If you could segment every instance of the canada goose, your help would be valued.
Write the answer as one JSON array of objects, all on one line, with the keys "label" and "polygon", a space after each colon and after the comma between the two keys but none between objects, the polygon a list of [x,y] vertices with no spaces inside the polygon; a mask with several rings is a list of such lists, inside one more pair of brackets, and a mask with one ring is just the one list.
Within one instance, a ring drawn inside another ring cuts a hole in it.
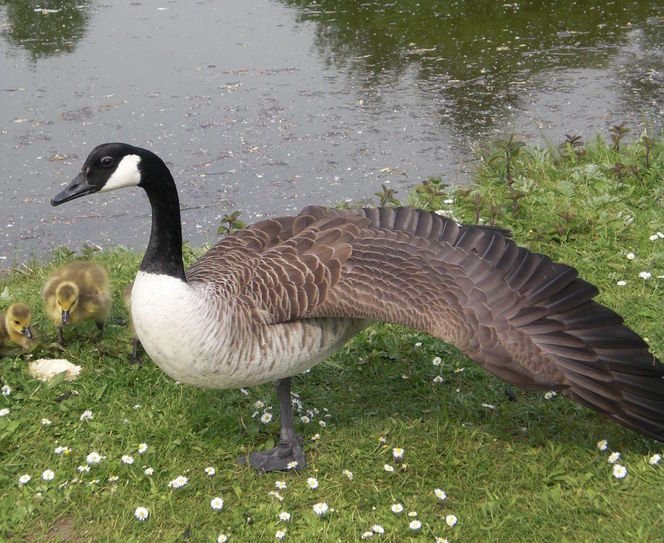
[{"label": "canada goose", "polygon": [[123,290],[123,300],[129,315],[129,329],[132,340],[132,354],[130,358],[131,363],[142,366],[142,360],[139,351],[139,346],[140,342],[136,334],[131,313],[131,293],[133,286],[133,281],[128,283]]},{"label": "canada goose", "polygon": [[525,389],[558,391],[632,429],[663,442],[664,438],[664,368],[650,352],[642,338],[622,324],[621,316],[592,300],[598,288],[578,278],[576,269],[517,246],[505,230],[458,224],[454,221],[419,210],[404,208],[341,210],[310,206],[296,216],[263,220],[221,240],[184,273],[180,213],[176,184],[164,162],[151,151],[120,143],[98,145],[87,158],[79,175],[51,201],[54,206],[91,193],[139,185],[146,192],[152,208],[152,228],[148,246],[133,285],[131,306],[136,332],[146,352],[172,378],[202,387],[233,388],[275,381],[280,405],[280,443],[274,449],[249,455],[250,465],[265,471],[305,466],[305,459],[290,411],[290,377],[324,360],[371,320],[391,321],[422,330],[453,344],[493,374]]},{"label": "canada goose", "polygon": [[31,322],[31,310],[27,305],[20,303],[13,303],[4,311],[0,312],[0,346],[10,341],[19,345],[25,351],[29,350],[33,336],[30,326]]},{"label": "canada goose", "polygon": [[103,322],[110,314],[112,302],[108,273],[102,266],[88,262],[75,262],[57,268],[49,277],[43,289],[42,294],[47,314],[58,328],[58,342],[64,346],[63,326],[91,319],[95,321],[100,337],[103,331]]}]

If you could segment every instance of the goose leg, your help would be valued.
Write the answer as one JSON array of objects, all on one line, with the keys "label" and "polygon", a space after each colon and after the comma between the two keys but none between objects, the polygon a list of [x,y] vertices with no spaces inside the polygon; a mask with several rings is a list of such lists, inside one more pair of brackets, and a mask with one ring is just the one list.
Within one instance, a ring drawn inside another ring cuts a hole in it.
[{"label": "goose leg", "polygon": [[97,340],[100,341],[103,333],[104,325],[103,321],[96,321],[96,323],[95,323],[98,330],[98,333]]},{"label": "goose leg", "polygon": [[142,360],[138,350],[139,342],[138,337],[133,337],[132,340],[133,349],[132,354],[130,359],[130,363],[138,365],[139,367],[142,366]]},{"label": "goose leg", "polygon": [[[305,468],[305,456],[301,446],[302,438],[295,431],[290,403],[291,378],[279,379],[275,384],[280,408],[280,418],[281,424],[279,445],[269,450],[250,453],[248,461],[251,466],[263,472],[293,469],[299,470]],[[240,457],[237,462],[246,465],[248,460],[244,457]],[[293,467],[292,462],[297,462]]]},{"label": "goose leg", "polygon": [[60,326],[58,328],[58,341],[59,345],[64,347],[66,344],[64,339],[63,328],[64,327]]}]

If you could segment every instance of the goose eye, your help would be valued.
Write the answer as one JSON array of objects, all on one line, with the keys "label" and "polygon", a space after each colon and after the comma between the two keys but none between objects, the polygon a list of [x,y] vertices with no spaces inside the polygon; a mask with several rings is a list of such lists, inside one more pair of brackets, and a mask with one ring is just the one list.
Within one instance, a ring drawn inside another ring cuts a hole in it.
[{"label": "goose eye", "polygon": [[107,168],[113,165],[113,158],[110,156],[106,156],[102,158],[100,162],[103,167]]},{"label": "goose eye", "polygon": [[14,323],[18,325],[19,324],[20,324],[18,320],[15,320]]}]

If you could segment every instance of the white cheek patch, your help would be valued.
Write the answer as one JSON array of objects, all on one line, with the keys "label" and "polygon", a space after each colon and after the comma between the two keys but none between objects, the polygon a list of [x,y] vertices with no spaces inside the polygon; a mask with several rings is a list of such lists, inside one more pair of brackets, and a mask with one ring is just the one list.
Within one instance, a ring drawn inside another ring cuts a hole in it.
[{"label": "white cheek patch", "polygon": [[100,190],[100,192],[109,191],[125,187],[136,186],[141,182],[141,174],[139,169],[140,157],[134,154],[124,156],[111,176]]}]

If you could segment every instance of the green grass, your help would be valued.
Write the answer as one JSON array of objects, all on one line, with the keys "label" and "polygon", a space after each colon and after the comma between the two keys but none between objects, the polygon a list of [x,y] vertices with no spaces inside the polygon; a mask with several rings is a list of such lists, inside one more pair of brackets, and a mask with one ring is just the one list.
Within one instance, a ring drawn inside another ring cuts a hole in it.
[{"label": "green grass", "polygon": [[[376,523],[386,531],[372,539],[380,541],[522,541],[661,541],[664,537],[664,466],[647,463],[663,447],[561,397],[515,391],[516,401],[509,401],[502,383],[475,366],[453,348],[422,334],[391,325],[376,325],[359,335],[331,360],[294,379],[294,389],[310,422],[297,421],[306,443],[308,466],[304,472],[260,475],[233,462],[237,456],[272,444],[278,435],[277,404],[271,386],[229,391],[203,390],[175,383],[148,360],[140,368],[127,364],[131,348],[120,291],[133,276],[140,258],[123,248],[108,252],[58,253],[47,264],[33,262],[1,277],[0,308],[19,300],[31,303],[40,342],[30,356],[18,354],[0,359],[2,383],[12,388],[10,396],[0,396],[0,407],[10,411],[0,419],[0,541],[215,541],[222,532],[232,541],[274,541],[277,530],[286,529],[285,541],[356,541]],[[583,277],[601,286],[600,301],[623,314],[628,324],[648,338],[655,354],[664,353],[663,301],[664,239],[648,239],[664,229],[663,160],[661,140],[652,150],[646,170],[643,146],[633,143],[616,150],[597,140],[579,156],[571,150],[521,148],[511,160],[512,188],[505,181],[504,147],[485,154],[473,190],[436,193],[441,184],[434,180],[410,198],[416,203],[447,210],[464,221],[474,221],[479,201],[479,217],[511,228],[518,242],[577,266]],[[113,276],[115,307],[100,344],[91,341],[97,329],[91,324],[67,331],[69,342],[63,352],[52,343],[56,331],[44,316],[38,294],[51,268],[80,256],[105,264]],[[77,381],[43,384],[27,374],[29,357],[65,358],[85,368]],[[628,473],[624,480],[614,478],[607,457],[617,450]],[[92,450],[106,457],[86,473],[76,471]],[[273,420],[263,425],[256,401],[272,406]],[[282,502],[270,494],[277,480],[286,481]],[[133,517],[137,506],[148,507],[150,518],[142,523]],[[182,474],[188,478],[188,485],[172,490],[167,483]],[[311,507],[324,500],[331,510],[318,518]],[[511,196],[516,189],[524,192],[514,218]],[[212,511],[209,501],[217,495],[225,500],[222,511]],[[409,528],[411,510],[423,525],[417,533]],[[406,450],[401,463],[392,458],[393,446]],[[54,480],[45,483],[40,476],[46,468],[55,471]],[[619,161],[630,170],[619,177],[612,167]],[[595,443],[607,438],[610,450],[601,453]],[[306,478],[317,477],[320,487],[311,491]],[[444,522],[449,513],[459,517],[454,528]],[[436,487],[445,490],[448,499],[440,501],[434,494]],[[397,516],[389,507],[398,501],[405,509]],[[281,510],[292,513],[290,522],[278,521]],[[18,478],[27,472],[33,479],[19,487]],[[57,446],[70,447],[69,454],[54,454]],[[79,420],[85,409],[93,412],[92,420]],[[648,281],[638,277],[640,270],[653,273]],[[214,477],[205,475],[207,465],[217,468]],[[123,464],[121,456],[133,455],[133,464]],[[142,455],[137,452],[141,442],[149,446]],[[395,467],[393,474],[383,470],[386,463]],[[345,468],[353,472],[352,480],[342,473]]]}]

